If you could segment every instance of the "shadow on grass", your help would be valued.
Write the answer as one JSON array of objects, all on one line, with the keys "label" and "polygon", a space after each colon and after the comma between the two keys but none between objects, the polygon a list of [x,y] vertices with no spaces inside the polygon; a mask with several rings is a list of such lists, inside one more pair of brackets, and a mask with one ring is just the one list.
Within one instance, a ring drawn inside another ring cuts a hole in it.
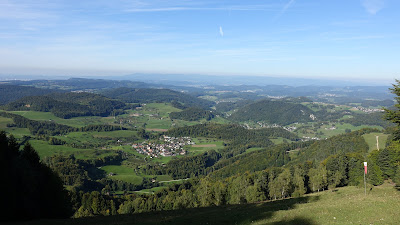
[{"label": "shadow on grass", "polygon": [[304,204],[314,202],[319,200],[319,196],[308,196],[306,197],[294,198],[261,203],[233,205],[229,205],[214,207],[193,208],[181,210],[161,211],[151,212],[129,215],[124,215],[101,217],[86,218],[63,220],[54,221],[50,220],[33,221],[25,224],[31,225],[36,224],[74,224],[91,225],[97,224],[126,225],[130,224],[157,225],[169,225],[206,224],[210,225],[215,224],[250,224],[256,222],[260,222],[263,224],[272,224],[274,225],[295,224],[313,225],[317,223],[305,217],[289,217],[281,221],[269,221],[274,215],[278,211],[294,209],[299,204]]}]

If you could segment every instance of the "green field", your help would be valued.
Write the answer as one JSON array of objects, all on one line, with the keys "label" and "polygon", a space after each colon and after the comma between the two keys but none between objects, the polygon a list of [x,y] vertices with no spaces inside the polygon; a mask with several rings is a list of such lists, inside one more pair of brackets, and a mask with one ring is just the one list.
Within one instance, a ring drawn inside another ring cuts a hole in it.
[{"label": "green field", "polygon": [[[183,110],[172,107],[170,103],[149,103],[147,104],[143,104],[141,108],[132,110],[126,110],[126,114],[121,115],[116,118],[122,118],[128,121],[131,126],[142,127],[151,130],[160,131],[176,127],[188,126],[197,124],[207,122],[206,120],[196,121],[187,121],[175,119],[171,120],[169,116],[170,112],[178,112]],[[217,123],[229,123],[226,119],[219,117],[215,117],[210,121]]]},{"label": "green field", "polygon": [[107,165],[109,166],[105,166],[101,167],[101,170],[105,171],[107,175],[112,172],[112,173],[117,174],[112,176],[107,176],[107,177],[112,179],[119,180],[131,183],[137,185],[141,184],[143,180],[144,179],[140,176],[136,175],[135,171],[131,168],[126,167],[122,165]]},{"label": "green field", "polygon": [[115,154],[113,150],[103,150],[83,149],[75,148],[63,145],[49,145],[47,141],[37,140],[30,140],[29,142],[38,153],[40,157],[41,158],[42,158],[58,154],[63,155],[69,155],[74,154],[75,157],[79,159],[95,159],[100,157],[101,156],[105,156],[113,154]]},{"label": "green field", "polygon": [[337,122],[339,123],[333,123],[329,122],[331,123],[326,123],[324,124],[320,127],[315,128],[313,127],[314,123],[310,123],[302,124],[297,125],[298,129],[295,130],[295,133],[300,137],[306,136],[307,137],[311,137],[328,138],[336,135],[343,134],[345,133],[346,129],[350,129],[352,131],[361,130],[359,129],[368,128],[375,128],[381,130],[382,130],[382,127],[378,126],[371,126],[367,125],[357,126],[350,125],[352,124]]},{"label": "green field", "polygon": [[183,224],[239,224],[243,225],[250,224],[254,224],[258,225],[265,224],[278,225],[289,224],[293,225],[344,224],[398,224],[400,220],[400,215],[398,211],[400,207],[400,192],[394,188],[391,184],[385,183],[384,185],[376,187],[368,191],[366,196],[364,196],[364,188],[348,187],[340,188],[333,192],[328,191],[307,195],[303,197],[251,204],[229,205],[217,207],[211,207],[187,209],[183,210],[161,211],[129,215],[123,215],[103,217],[57,220],[42,220],[13,223],[9,224],[22,224],[31,225],[42,224],[46,225],[77,224],[91,225],[98,224],[124,225],[133,224],[153,225],[158,224],[174,224],[178,225]]},{"label": "green field", "polygon": [[53,121],[57,123],[66,125],[74,127],[82,127],[86,125],[93,124],[101,124],[100,119],[102,117],[93,117],[95,116],[87,117],[79,117],[68,119],[63,119],[55,116],[53,113],[49,112],[26,111],[10,111],[9,113],[17,114],[25,117],[32,120],[40,120]]},{"label": "green field", "polygon": [[30,143],[38,153],[41,158],[58,154],[64,155],[68,155],[73,154],[79,155],[85,151],[90,151],[92,150],[84,149],[79,149],[62,145],[49,145],[48,142],[40,140],[29,140]]},{"label": "green field", "polygon": [[266,148],[257,147],[254,147],[247,149],[245,153],[248,153],[260,150],[264,149]]},{"label": "green field", "polygon": [[26,128],[8,127],[7,128],[7,124],[12,124],[13,122],[14,121],[10,118],[0,117],[0,130],[3,130],[14,135],[15,138],[20,138],[24,136],[29,136],[30,134],[29,130]]},{"label": "green field", "polygon": [[381,150],[385,148],[387,139],[389,135],[388,134],[378,133],[370,133],[368,134],[364,134],[363,136],[369,147],[369,151],[371,151],[377,149],[377,138],[376,138],[378,135],[379,149]]},{"label": "green field", "polygon": [[167,175],[158,175],[157,174],[156,179],[158,182],[162,181],[166,181],[173,180],[173,178],[171,176]]},{"label": "green field", "polygon": [[99,132],[72,132],[62,136],[56,136],[56,138],[66,141],[66,143],[70,145],[81,146],[95,146],[91,148],[105,148],[109,149],[116,145],[120,145],[121,144],[117,141],[130,142],[138,140],[136,136],[137,131],[125,130],[117,130],[119,131]]},{"label": "green field", "polygon": [[197,138],[192,138],[192,140],[197,144],[193,145],[189,145],[185,146],[186,151],[187,150],[189,155],[195,155],[200,154],[207,151],[211,150],[215,150],[222,149],[224,146],[224,142],[220,140],[211,138],[205,138],[199,137]]},{"label": "green field", "polygon": [[285,142],[287,143],[291,143],[292,141],[288,139],[280,137],[276,138],[270,138],[271,141],[275,144],[281,144]]}]

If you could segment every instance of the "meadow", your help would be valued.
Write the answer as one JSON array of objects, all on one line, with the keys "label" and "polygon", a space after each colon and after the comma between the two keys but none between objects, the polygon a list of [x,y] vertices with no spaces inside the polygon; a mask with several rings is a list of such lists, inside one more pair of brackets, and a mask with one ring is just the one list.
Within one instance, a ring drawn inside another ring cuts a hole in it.
[{"label": "meadow", "polygon": [[359,187],[345,187],[307,195],[302,197],[248,204],[230,205],[189,209],[166,211],[159,211],[140,214],[85,218],[75,219],[53,220],[43,220],[9,223],[10,224],[23,224],[27,225],[46,224],[58,225],[65,224],[82,224],[86,225],[97,224],[125,225],[132,224],[154,225],[157,224],[174,224],[178,225],[183,224],[238,224],[242,225],[253,224],[259,225],[264,224],[278,225],[289,224],[295,225],[302,224],[306,225],[329,224],[397,224],[400,220],[400,214],[397,212],[400,207],[400,192],[390,182],[383,185],[368,189],[367,195],[364,195],[364,189]]},{"label": "meadow", "polygon": [[55,116],[53,113],[49,112],[26,111],[9,111],[9,113],[20,115],[32,120],[38,120],[53,121],[57,123],[79,128],[90,124],[102,124],[102,117],[91,116],[89,117],[77,117],[69,119],[63,119]]},{"label": "meadow", "polygon": [[101,167],[101,170],[105,171],[107,175],[109,175],[111,173],[115,174],[113,176],[106,176],[111,179],[120,180],[137,185],[139,185],[142,183],[143,179],[143,177],[136,175],[135,171],[131,168],[126,167],[122,165],[109,165]]},{"label": "meadow", "polygon": [[388,134],[378,133],[371,133],[367,134],[364,134],[363,136],[369,147],[369,151],[371,151],[377,149],[377,138],[378,136],[379,150],[380,150],[384,149],[386,145],[386,141],[387,141],[389,135]]}]

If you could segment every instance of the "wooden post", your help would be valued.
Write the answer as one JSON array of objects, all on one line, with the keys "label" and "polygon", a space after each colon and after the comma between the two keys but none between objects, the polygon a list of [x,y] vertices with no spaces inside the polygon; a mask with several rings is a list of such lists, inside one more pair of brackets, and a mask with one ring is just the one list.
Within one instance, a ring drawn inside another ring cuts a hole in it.
[{"label": "wooden post", "polygon": [[366,194],[366,177],[364,172],[364,180],[365,192],[365,196]]}]

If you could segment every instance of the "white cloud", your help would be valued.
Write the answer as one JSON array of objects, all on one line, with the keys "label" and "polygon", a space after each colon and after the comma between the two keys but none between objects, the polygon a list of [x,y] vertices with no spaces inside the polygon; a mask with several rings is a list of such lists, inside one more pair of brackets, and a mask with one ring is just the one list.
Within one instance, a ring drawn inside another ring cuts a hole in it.
[{"label": "white cloud", "polygon": [[374,15],[384,8],[385,3],[384,0],[361,0],[361,2],[363,6],[366,10],[369,13],[373,15]]},{"label": "white cloud", "polygon": [[219,32],[222,37],[224,36],[224,33],[222,27],[220,25],[219,30]]}]

